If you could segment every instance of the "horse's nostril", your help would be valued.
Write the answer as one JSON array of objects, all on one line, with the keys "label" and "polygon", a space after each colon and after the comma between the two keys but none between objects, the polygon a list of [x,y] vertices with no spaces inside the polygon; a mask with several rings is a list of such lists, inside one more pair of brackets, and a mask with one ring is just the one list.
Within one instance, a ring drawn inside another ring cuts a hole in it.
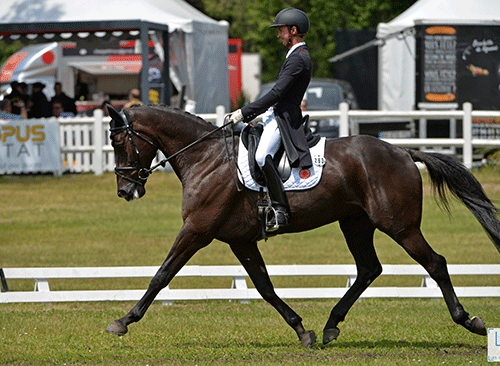
[{"label": "horse's nostril", "polygon": [[127,192],[123,189],[119,189],[117,193],[120,198],[126,198],[127,196]]}]

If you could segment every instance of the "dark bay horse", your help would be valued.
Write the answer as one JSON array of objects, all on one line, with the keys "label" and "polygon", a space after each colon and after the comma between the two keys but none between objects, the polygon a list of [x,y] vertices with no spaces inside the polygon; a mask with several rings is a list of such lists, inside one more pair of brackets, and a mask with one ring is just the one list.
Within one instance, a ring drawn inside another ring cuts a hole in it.
[{"label": "dark bay horse", "polygon": [[[424,162],[439,198],[446,204],[447,189],[466,205],[486,231],[500,252],[500,223],[496,217],[497,210],[487,197],[480,184],[466,168],[451,158],[440,154],[426,153],[394,146],[373,137],[359,135],[345,138],[327,140],[325,150],[326,164],[318,187],[303,192],[288,192],[291,214],[291,225],[276,232],[276,234],[309,230],[338,221],[357,266],[357,279],[333,309],[323,331],[323,344],[338,338],[339,332],[338,325],[361,294],[383,271],[372,243],[376,228],[392,238],[416,261],[423,266],[440,287],[453,321],[475,334],[486,335],[485,323],[478,317],[469,317],[457,298],[448,273],[445,258],[434,251],[425,240],[420,229],[422,213],[422,179],[415,162]],[[241,187],[235,180],[236,170],[234,160],[229,160],[222,131],[216,131],[212,135],[172,158],[169,163],[182,183],[183,191],[182,211],[183,225],[166,259],[152,279],[144,297],[123,317],[116,320],[106,328],[107,332],[121,336],[128,332],[128,325],[141,319],[161,289],[165,288],[177,273],[197,251],[211,243],[216,238],[228,244],[247,272],[261,296],[274,307],[295,331],[304,346],[311,346],[316,340],[315,332],[304,330],[301,318],[276,295],[255,239],[258,235],[257,205],[258,193]],[[159,149],[169,157],[217,128],[195,116],[182,111],[160,106],[143,106],[129,109],[120,114],[109,107],[111,118],[111,137],[115,155],[118,195],[128,201],[145,195],[146,172]]]}]

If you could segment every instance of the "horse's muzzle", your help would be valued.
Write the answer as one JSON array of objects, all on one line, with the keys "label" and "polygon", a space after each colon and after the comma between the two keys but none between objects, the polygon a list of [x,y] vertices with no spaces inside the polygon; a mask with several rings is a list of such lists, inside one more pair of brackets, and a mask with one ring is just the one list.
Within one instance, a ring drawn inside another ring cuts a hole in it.
[{"label": "horse's muzzle", "polygon": [[123,198],[129,201],[140,198],[145,194],[145,190],[144,186],[130,183],[120,187],[119,186],[117,193],[120,198]]}]

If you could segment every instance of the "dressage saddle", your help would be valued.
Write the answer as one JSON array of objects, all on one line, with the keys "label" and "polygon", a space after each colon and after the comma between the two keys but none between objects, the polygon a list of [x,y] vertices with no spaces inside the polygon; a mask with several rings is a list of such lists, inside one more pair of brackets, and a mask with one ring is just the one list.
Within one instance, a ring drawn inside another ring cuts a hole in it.
[{"label": "dressage saddle", "polygon": [[[255,155],[263,130],[263,125],[259,123],[255,126],[249,125],[241,131],[240,139],[248,152],[248,159],[250,172],[254,180],[261,186],[265,186],[265,178],[255,159]],[[291,166],[283,145],[283,143],[275,155],[273,159],[275,165],[283,182],[287,181],[291,174]],[[309,148],[313,147],[319,142],[321,137],[318,135],[313,134],[309,126],[309,115],[305,115],[303,118],[303,126]]]}]

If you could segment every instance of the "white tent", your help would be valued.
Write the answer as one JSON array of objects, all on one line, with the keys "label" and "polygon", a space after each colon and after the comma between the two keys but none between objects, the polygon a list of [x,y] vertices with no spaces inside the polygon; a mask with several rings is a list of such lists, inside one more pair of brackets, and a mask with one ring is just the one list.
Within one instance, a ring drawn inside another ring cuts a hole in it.
[{"label": "white tent", "polygon": [[183,84],[186,88],[186,97],[196,103],[196,113],[214,112],[217,105],[223,105],[228,109],[229,105],[228,56],[228,24],[211,19],[182,0],[137,0],[129,4],[120,0],[2,0],[0,10],[0,35],[47,32],[43,23],[50,24],[52,30],[58,23],[64,26],[58,31],[79,32],[81,28],[70,29],[72,23],[81,25],[85,22],[99,28],[93,30],[106,30],[113,31],[113,26],[117,22],[146,22],[150,24],[168,25],[169,33],[170,73],[174,84]]},{"label": "white tent", "polygon": [[473,1],[457,0],[420,0],[413,5],[403,13],[388,23],[379,23],[377,30],[377,38],[381,39],[391,34],[402,32],[399,36],[389,38],[379,46],[379,66],[378,109],[383,110],[412,110],[415,106],[415,38],[413,32],[404,32],[419,22],[456,25],[463,24],[471,24],[500,23],[500,2],[496,0],[477,0]]}]

